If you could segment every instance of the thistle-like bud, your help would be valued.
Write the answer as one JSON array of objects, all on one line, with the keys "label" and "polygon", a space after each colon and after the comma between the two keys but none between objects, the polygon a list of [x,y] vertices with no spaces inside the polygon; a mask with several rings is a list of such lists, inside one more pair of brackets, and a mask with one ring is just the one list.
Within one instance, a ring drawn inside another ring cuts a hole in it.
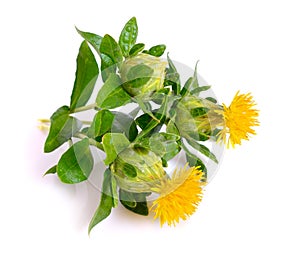
[{"label": "thistle-like bud", "polygon": [[138,193],[149,192],[153,192],[153,189],[156,188],[162,179],[162,178],[166,176],[166,172],[164,171],[161,159],[154,153],[143,148],[135,148],[129,147],[121,152],[111,166],[111,170],[113,173],[120,188],[130,192]]},{"label": "thistle-like bud", "polygon": [[163,88],[163,84],[165,76],[165,71],[167,63],[159,58],[148,54],[141,53],[136,56],[126,59],[123,63],[120,70],[121,77],[123,84],[123,88],[133,97],[137,96],[144,99],[150,96],[155,92]]},{"label": "thistle-like bud", "polygon": [[195,139],[203,140],[208,139],[214,129],[216,129],[223,121],[223,117],[217,111],[222,107],[208,100],[197,97],[192,95],[188,95],[181,99],[176,108],[176,113],[175,122],[180,132],[183,137],[191,137]]}]

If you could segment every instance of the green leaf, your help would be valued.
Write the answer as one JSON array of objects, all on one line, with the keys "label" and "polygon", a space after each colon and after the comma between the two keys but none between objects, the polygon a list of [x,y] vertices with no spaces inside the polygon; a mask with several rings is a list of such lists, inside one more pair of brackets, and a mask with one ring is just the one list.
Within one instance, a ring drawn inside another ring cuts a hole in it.
[{"label": "green leaf", "polygon": [[165,96],[169,94],[170,90],[169,88],[163,88],[155,92],[154,93],[151,97],[151,101],[155,102],[156,104],[161,105],[163,101]]},{"label": "green leaf", "polygon": [[54,150],[66,142],[75,134],[79,131],[82,125],[80,121],[73,117],[69,116],[69,114],[70,110],[68,106],[62,106],[52,115],[50,119],[51,123],[49,133],[44,146],[44,152],[48,153]]},{"label": "green leaf", "polygon": [[124,163],[123,167],[121,168],[124,170],[122,170],[124,174],[128,177],[133,178],[137,176],[137,172],[134,166],[128,163]]},{"label": "green leaf", "polygon": [[153,56],[159,57],[163,55],[165,51],[166,47],[164,44],[160,44],[162,45],[157,45],[150,48],[147,52],[147,54],[149,54]]},{"label": "green leaf", "polygon": [[198,63],[197,61],[195,68],[193,77],[190,77],[186,82],[180,93],[183,97],[184,96],[190,92],[191,91],[199,87],[197,71],[197,67]]},{"label": "green leaf", "polygon": [[166,152],[162,158],[166,161],[168,161],[172,159],[179,153],[181,149],[177,142],[172,142],[172,141],[170,142],[166,142],[165,146],[166,148]]},{"label": "green leaf", "polygon": [[114,161],[119,153],[129,146],[130,143],[125,135],[120,133],[106,133],[103,137],[102,141],[103,143],[104,150],[106,154],[106,158],[104,161],[105,164],[108,165]]},{"label": "green leaf", "polygon": [[146,197],[150,193],[134,193],[126,191],[122,189],[120,189],[119,192],[119,198],[123,206],[127,209],[137,214],[141,215],[146,216],[149,214]]},{"label": "green leaf", "polygon": [[167,57],[167,58],[169,66],[166,70],[165,81],[164,80],[164,85],[167,86],[171,85],[175,95],[178,95],[180,92],[180,77],[174,64],[170,58],[168,54]]},{"label": "green leaf", "polygon": [[215,162],[218,163],[218,161],[215,155],[205,146],[193,140],[188,140],[188,143],[195,149],[201,153]]},{"label": "green leaf", "polygon": [[100,52],[105,55],[109,57],[113,62],[115,64],[120,64],[118,63],[122,62],[123,58],[121,50],[118,44],[110,35],[106,34],[103,38],[100,47]]},{"label": "green leaf", "polygon": [[186,82],[180,93],[183,97],[187,94],[188,94],[188,90],[193,81],[193,77],[190,77]]},{"label": "green leaf", "polygon": [[97,113],[94,117],[91,125],[88,131],[87,135],[92,138],[99,138],[111,129],[114,118],[114,115],[108,110],[103,109],[103,110],[98,111]]},{"label": "green leaf", "polygon": [[119,191],[119,196],[120,200],[124,207],[136,208],[135,207],[137,206],[137,202],[135,201],[134,194],[131,192],[126,191],[120,188]]},{"label": "green leaf", "polygon": [[151,77],[154,71],[152,68],[142,63],[140,64],[134,65],[134,66],[130,68],[126,76],[128,80],[134,80],[138,78],[149,77]]},{"label": "green leaf", "polygon": [[[153,128],[155,131],[160,129],[160,126],[158,126],[159,125],[162,118],[162,116],[160,113],[156,112],[152,113],[154,114],[155,119],[147,113],[144,114],[140,116],[136,119],[136,124],[144,131],[148,131],[148,133],[153,132],[154,132]],[[157,125],[158,127],[157,129]]]},{"label": "green leaf", "polygon": [[49,171],[45,172],[45,174],[43,176],[50,174],[55,174],[57,171],[57,165],[54,166],[47,170]]},{"label": "green leaf", "polygon": [[153,74],[154,70],[150,67],[144,64],[138,64],[130,68],[126,76],[127,76],[127,81],[124,83],[129,83],[129,86],[132,88],[138,88],[144,86],[151,78]]},{"label": "green leaf", "polygon": [[113,60],[108,56],[104,54],[100,54],[101,62],[101,72],[102,80],[105,82],[109,76],[111,74],[115,74],[116,72],[116,65],[115,65]]},{"label": "green leaf", "polygon": [[98,65],[93,54],[86,41],[83,41],[80,47],[78,56],[77,57],[77,64],[76,77],[72,93],[71,98],[70,108],[71,112],[76,108],[84,106],[88,101],[93,91],[99,72]]},{"label": "green leaf", "polygon": [[90,222],[88,230],[89,235],[91,231],[98,223],[99,223],[110,215],[112,207],[114,207],[114,200],[112,196],[113,195],[112,190],[112,185],[111,187],[112,181],[112,177],[111,172],[108,168],[104,173],[104,177],[102,187],[102,193],[100,203],[97,209],[96,210],[94,215]]},{"label": "green leaf", "polygon": [[128,57],[130,51],[133,46],[135,45],[138,33],[138,28],[137,24],[136,19],[135,17],[132,17],[125,25],[121,32],[119,39],[119,44],[121,49],[124,56],[124,57]]},{"label": "green leaf", "polygon": [[170,106],[170,100],[175,98],[173,98],[166,95],[165,95],[164,99],[159,109],[155,111],[153,109],[153,113],[156,118],[156,119],[151,118],[148,114],[144,114],[137,118],[136,120],[137,124],[141,127],[142,131],[138,134],[135,140],[138,142],[138,140],[140,140],[147,135],[160,130],[164,122],[165,122],[166,116],[169,110]]},{"label": "green leaf", "polygon": [[222,130],[217,128],[213,130],[210,137],[211,140],[217,141],[220,135],[220,133]]},{"label": "green leaf", "polygon": [[121,80],[118,75],[114,74],[110,74],[108,78],[103,85],[99,91],[96,100],[97,106],[101,108],[112,109],[117,107],[122,106],[130,102],[131,98],[121,85]]},{"label": "green leaf", "polygon": [[208,134],[199,132],[199,133],[196,134],[193,138],[197,141],[205,141],[209,139],[210,139],[210,135]]},{"label": "green leaf", "polygon": [[145,44],[141,43],[137,43],[139,44],[135,44],[130,50],[129,55],[131,57],[135,56],[142,51],[143,51],[143,50],[145,46]]},{"label": "green leaf", "polygon": [[149,140],[149,146],[151,151],[155,153],[159,156],[161,157],[165,155],[163,154],[166,154],[165,139],[160,133],[156,133],[152,135]]},{"label": "green leaf", "polygon": [[193,108],[190,112],[190,113],[193,118],[202,116],[206,114],[207,114],[207,113],[209,110],[209,108],[203,107],[196,107],[198,108]]},{"label": "green leaf", "polygon": [[180,135],[179,131],[174,122],[170,120],[168,124],[167,123],[166,131],[167,133],[171,133],[176,135],[179,136],[180,136]]},{"label": "green leaf", "polygon": [[142,98],[136,97],[134,99],[138,104],[140,108],[144,113],[149,115],[152,119],[159,121],[152,112],[152,108],[150,103],[148,102],[144,102]]},{"label": "green leaf", "polygon": [[114,176],[111,176],[111,190],[113,201],[113,207],[117,207],[118,205],[118,197],[117,186],[117,182]]},{"label": "green leaf", "polygon": [[217,100],[215,98],[211,97],[206,97],[205,99],[213,103],[217,103]]},{"label": "green leaf", "polygon": [[80,133],[85,134],[83,135],[87,135],[89,128],[90,127],[85,127],[81,129]]},{"label": "green leaf", "polygon": [[131,142],[135,139],[138,133],[138,132],[135,121],[131,116],[121,112],[112,112],[114,116],[111,132],[114,133],[125,133],[126,136],[129,140]]},{"label": "green leaf", "polygon": [[197,157],[194,155],[188,152],[186,152],[186,156],[187,162],[188,162],[190,167],[194,166],[196,167],[200,167],[200,170],[205,174],[205,178],[203,182],[205,182],[207,179],[207,169],[205,165],[202,160]]},{"label": "green leaf", "polygon": [[197,95],[198,96],[200,92],[206,91],[210,89],[212,87],[210,86],[203,86],[201,87],[196,88],[192,90],[191,91],[192,96],[193,95]]},{"label": "green leaf", "polygon": [[99,55],[100,55],[100,46],[102,41],[102,37],[96,34],[88,32],[85,32],[80,30],[76,27],[75,27],[77,31],[86,41],[92,45]]},{"label": "green leaf", "polygon": [[72,184],[81,182],[87,179],[92,171],[94,162],[89,146],[89,142],[88,138],[86,138],[77,142],[70,147],[61,157],[58,163],[57,168],[57,174],[61,181],[65,183]]},{"label": "green leaf", "polygon": [[167,161],[171,159],[179,153],[180,149],[180,148],[177,143],[177,142],[180,138],[180,137],[174,134],[166,133],[162,132],[160,133],[156,133],[151,136],[149,140],[149,146],[150,150],[166,160]]}]

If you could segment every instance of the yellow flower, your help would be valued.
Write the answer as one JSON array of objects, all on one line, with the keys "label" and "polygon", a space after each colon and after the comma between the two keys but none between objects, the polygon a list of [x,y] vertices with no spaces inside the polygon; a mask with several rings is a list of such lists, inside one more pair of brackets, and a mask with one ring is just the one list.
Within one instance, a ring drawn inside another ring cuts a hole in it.
[{"label": "yellow flower", "polygon": [[[222,140],[225,144],[227,140],[227,145],[228,149],[230,145],[234,148],[235,145],[238,144],[240,145],[242,139],[249,140],[249,135],[254,135],[256,134],[252,127],[259,125],[258,116],[258,110],[253,108],[256,104],[253,99],[250,93],[244,94],[240,94],[238,91],[229,107],[223,104],[223,110],[222,112],[225,124],[219,134],[219,140]],[[229,134],[228,139],[227,138],[227,134]]]},{"label": "yellow flower", "polygon": [[196,211],[198,205],[201,200],[203,195],[202,188],[206,183],[201,181],[204,177],[204,173],[197,167],[192,167],[187,169],[187,165],[185,167],[179,170],[175,170],[171,178],[166,178],[162,180],[160,186],[157,190],[160,194],[159,198],[154,201],[151,209],[155,214],[155,219],[159,217],[161,226],[166,222],[169,226],[177,224],[180,219],[185,220]]}]

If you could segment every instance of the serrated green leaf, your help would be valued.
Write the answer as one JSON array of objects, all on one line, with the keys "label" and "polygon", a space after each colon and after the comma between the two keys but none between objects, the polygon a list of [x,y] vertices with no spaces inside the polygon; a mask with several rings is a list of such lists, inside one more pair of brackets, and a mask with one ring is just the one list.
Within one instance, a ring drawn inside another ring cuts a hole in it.
[{"label": "serrated green leaf", "polygon": [[104,150],[106,154],[106,158],[104,161],[105,164],[108,165],[114,161],[119,153],[129,146],[130,142],[129,141],[125,135],[120,133],[106,133],[103,137],[102,141],[103,143]]},{"label": "serrated green leaf", "polygon": [[103,38],[100,46],[100,50],[101,54],[103,54],[107,56],[112,60],[114,64],[120,64],[118,63],[122,62],[123,58],[121,50],[118,44],[110,35],[106,34]]},{"label": "serrated green leaf", "polygon": [[111,130],[112,133],[125,133],[126,136],[129,140],[131,142],[135,139],[138,133],[138,132],[135,121],[131,116],[121,112],[112,112],[114,116],[114,117]]},{"label": "serrated green leaf", "polygon": [[218,161],[215,155],[205,146],[193,140],[188,140],[188,143],[195,149],[201,153],[215,162],[218,163]]},{"label": "serrated green leaf", "polygon": [[108,110],[103,109],[103,110],[98,111],[96,115],[95,115],[88,131],[87,135],[92,138],[96,138],[100,137],[110,130],[111,129],[114,118],[114,115]]},{"label": "serrated green leaf", "polygon": [[76,77],[71,97],[70,110],[71,112],[76,108],[84,106],[88,101],[93,91],[99,72],[98,65],[93,54],[86,41],[82,41],[84,42],[81,44],[77,58],[77,62]]},{"label": "serrated green leaf", "polygon": [[150,48],[147,52],[147,54],[149,54],[153,56],[159,57],[163,55],[165,51],[166,47],[164,44],[160,44],[162,45],[157,45]]},{"label": "serrated green leaf", "polygon": [[108,109],[112,109],[117,107],[122,106],[130,102],[131,98],[121,85],[121,80],[119,76],[115,74],[110,74],[108,78],[103,85],[99,91],[97,96],[96,101],[98,107]]},{"label": "serrated green leaf", "polygon": [[52,115],[50,119],[51,123],[49,133],[44,146],[44,152],[48,153],[56,149],[64,143],[68,141],[71,137],[79,131],[82,125],[82,123],[77,119],[73,117],[69,116],[70,110],[68,106],[62,106]]},{"label": "serrated green leaf", "polygon": [[121,32],[119,39],[119,44],[121,49],[124,56],[124,57],[128,57],[130,51],[133,46],[135,45],[138,33],[138,28],[137,24],[136,19],[135,17],[132,17],[125,25]]},{"label": "serrated green leaf", "polygon": [[86,138],[72,145],[61,157],[58,163],[57,168],[57,174],[61,181],[65,183],[72,184],[82,182],[88,178],[93,168],[93,163],[94,163],[92,155],[89,146],[89,142],[88,138]]},{"label": "serrated green leaf", "polygon": [[99,223],[110,215],[111,211],[111,210],[114,206],[114,200],[112,196],[112,189],[111,185],[112,177],[111,172],[108,168],[104,173],[104,177],[102,187],[102,191],[100,203],[97,209],[96,210],[94,215],[90,222],[88,230],[89,235],[91,231],[98,223]]},{"label": "serrated green leaf", "polygon": [[122,204],[125,208],[135,213],[140,215],[147,216],[149,213],[147,203],[146,196],[150,194],[146,193],[134,193],[126,191],[122,189],[120,189],[119,192],[119,197]]},{"label": "serrated green leaf", "polygon": [[56,165],[52,167],[45,172],[43,176],[50,174],[54,174],[57,173],[57,165]]},{"label": "serrated green leaf", "polygon": [[100,46],[102,41],[102,37],[96,34],[88,32],[85,32],[80,30],[76,27],[75,27],[77,31],[86,41],[90,43],[100,56]]},{"label": "serrated green leaf", "polygon": [[143,50],[145,46],[145,44],[141,43],[137,43],[139,44],[135,44],[130,50],[129,55],[131,57],[135,56],[142,51],[143,51]]}]

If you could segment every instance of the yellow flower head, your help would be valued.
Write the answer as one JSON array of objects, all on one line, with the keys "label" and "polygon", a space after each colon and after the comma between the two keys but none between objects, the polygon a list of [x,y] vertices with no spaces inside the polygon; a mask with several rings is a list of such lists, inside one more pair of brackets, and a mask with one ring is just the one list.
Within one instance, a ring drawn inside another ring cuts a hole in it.
[{"label": "yellow flower head", "polygon": [[[223,112],[222,110],[224,121],[224,128],[220,131],[219,135],[219,139],[226,143],[227,140],[227,147],[229,148],[230,144],[233,148],[237,144],[241,144],[242,139],[248,140],[250,134],[254,135],[256,134],[252,127],[259,125],[258,116],[258,110],[253,108],[256,104],[253,99],[250,93],[246,94],[240,94],[238,91],[229,107],[223,104]],[[229,134],[228,140],[226,134]]]},{"label": "yellow flower head", "polygon": [[160,194],[159,198],[154,201],[151,209],[155,214],[155,219],[159,217],[161,226],[166,222],[169,226],[177,224],[180,219],[185,220],[191,215],[195,212],[199,203],[202,199],[203,193],[202,188],[206,183],[201,181],[204,177],[204,173],[197,167],[186,168],[186,166],[179,170],[175,170],[171,178],[166,178],[161,181],[160,189]]}]

